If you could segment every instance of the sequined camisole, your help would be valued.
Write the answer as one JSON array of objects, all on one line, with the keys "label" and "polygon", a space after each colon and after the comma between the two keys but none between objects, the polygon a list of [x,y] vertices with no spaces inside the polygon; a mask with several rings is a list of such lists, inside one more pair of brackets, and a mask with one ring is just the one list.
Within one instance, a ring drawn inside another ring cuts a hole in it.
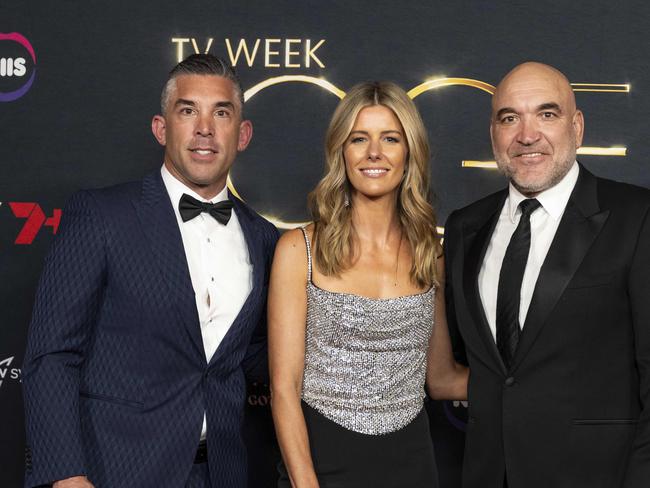
[{"label": "sequined camisole", "polygon": [[411,422],[421,410],[423,403],[427,348],[433,325],[435,287],[421,294],[383,299],[377,299],[324,290],[313,284],[311,247],[308,235],[303,227],[308,259],[306,343],[302,396],[303,401],[329,419],[350,430],[366,434],[378,435],[398,430]]}]

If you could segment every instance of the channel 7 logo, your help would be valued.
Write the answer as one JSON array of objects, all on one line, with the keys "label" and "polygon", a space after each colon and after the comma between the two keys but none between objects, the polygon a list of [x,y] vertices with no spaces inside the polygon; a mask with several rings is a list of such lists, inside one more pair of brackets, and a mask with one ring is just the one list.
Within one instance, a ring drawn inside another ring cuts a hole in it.
[{"label": "channel 7 logo", "polygon": [[27,245],[32,244],[39,232],[44,227],[50,227],[52,230],[52,234],[56,234],[59,226],[62,214],[62,210],[58,208],[53,209],[52,215],[47,217],[38,203],[32,202],[7,202],[14,216],[20,219],[26,219],[14,242],[16,245]]}]

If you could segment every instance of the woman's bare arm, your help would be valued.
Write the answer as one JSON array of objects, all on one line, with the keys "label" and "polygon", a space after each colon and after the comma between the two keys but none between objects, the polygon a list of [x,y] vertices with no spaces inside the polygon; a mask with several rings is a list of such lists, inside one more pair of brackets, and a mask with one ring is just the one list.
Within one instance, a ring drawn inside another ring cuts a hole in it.
[{"label": "woman's bare arm", "polygon": [[309,441],[305,421],[301,406],[302,379],[304,367],[307,297],[306,293],[307,273],[307,256],[305,242],[301,231],[297,229],[285,233],[280,239],[277,245],[271,272],[268,301],[269,359],[272,399],[272,414],[281,451],[293,488],[319,488],[310,452]]},{"label": "woman's bare arm", "polygon": [[434,399],[467,400],[468,367],[459,364],[454,360],[447,322],[444,291],[445,285],[444,258],[440,257],[437,261],[436,269],[438,276],[439,285],[436,290],[435,299],[435,312],[433,333],[430,340],[428,353],[426,382],[428,394]]}]

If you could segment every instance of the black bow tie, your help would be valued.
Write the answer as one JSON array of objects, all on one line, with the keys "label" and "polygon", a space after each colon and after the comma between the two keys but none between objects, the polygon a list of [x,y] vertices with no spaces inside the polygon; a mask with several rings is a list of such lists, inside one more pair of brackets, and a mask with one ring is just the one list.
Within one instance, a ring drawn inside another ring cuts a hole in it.
[{"label": "black bow tie", "polygon": [[215,203],[202,202],[186,194],[183,194],[179,203],[179,209],[182,221],[186,222],[194,218],[203,212],[207,212],[221,224],[226,225],[229,221],[231,217],[231,211],[233,207],[233,203],[229,200],[225,200]]}]

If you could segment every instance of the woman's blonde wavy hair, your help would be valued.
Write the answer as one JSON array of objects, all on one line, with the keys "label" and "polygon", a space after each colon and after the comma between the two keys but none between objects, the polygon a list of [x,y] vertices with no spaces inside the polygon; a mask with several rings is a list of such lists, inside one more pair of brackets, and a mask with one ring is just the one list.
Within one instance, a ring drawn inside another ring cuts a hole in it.
[{"label": "woman's blonde wavy hair", "polygon": [[353,87],[339,103],[331,119],[325,138],[326,171],[324,176],[309,196],[309,206],[314,223],[314,259],[320,271],[327,276],[337,276],[351,265],[354,255],[355,234],[351,218],[350,185],[347,177],[343,150],[358,114],[365,107],[379,105],[389,108],[397,117],[403,128],[408,151],[404,177],[400,185],[397,201],[397,208],[402,230],[410,245],[413,260],[410,271],[410,279],[420,287],[436,285],[436,258],[440,253],[439,240],[436,233],[436,218],[430,199],[430,173],[429,169],[430,151],[426,129],[414,103],[400,87],[390,81],[360,83]]}]

